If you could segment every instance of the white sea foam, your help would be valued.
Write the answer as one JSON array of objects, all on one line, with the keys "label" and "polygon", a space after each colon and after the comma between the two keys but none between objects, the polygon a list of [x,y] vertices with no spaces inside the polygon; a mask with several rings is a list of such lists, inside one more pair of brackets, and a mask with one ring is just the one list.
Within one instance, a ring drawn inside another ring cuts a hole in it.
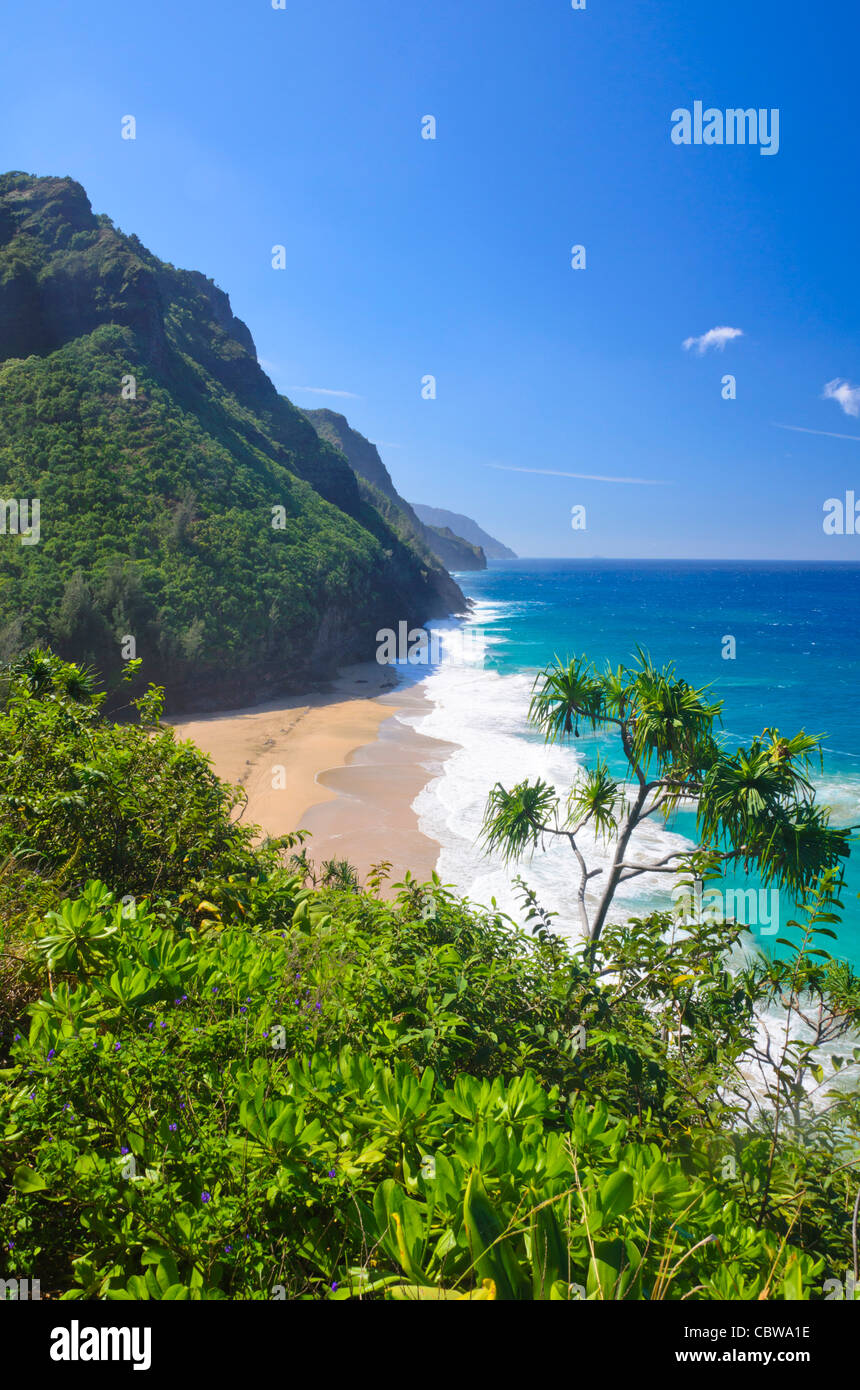
[{"label": "white sea foam", "polygon": [[[529,673],[501,674],[467,658],[474,645],[457,637],[458,624],[431,624],[443,643],[443,661],[427,675],[423,688],[432,706],[427,714],[401,713],[399,717],[425,735],[460,745],[445,763],[441,774],[423,789],[413,804],[422,832],[440,843],[439,876],[475,901],[489,906],[492,899],[517,921],[522,918],[511,882],[519,872],[536,892],[543,908],[559,913],[556,929],[579,937],[575,898],[578,870],[567,842],[548,837],[544,849],[518,864],[506,866],[498,855],[486,855],[478,842],[489,792],[499,780],[509,789],[525,778],[543,778],[565,797],[582,771],[584,759],[575,746],[548,747],[528,728],[527,714],[533,678]],[[631,913],[659,903],[668,905],[672,879],[667,875],[647,873],[621,886],[616,897],[621,908]],[[636,862],[662,856],[689,843],[680,836],[666,831],[660,822],[646,824],[633,839],[628,857]],[[488,648],[502,640],[507,606],[482,604],[471,614],[469,626],[483,631]],[[585,834],[578,840],[590,868],[609,868],[612,847]],[[598,892],[601,879],[592,881]]]},{"label": "white sea foam", "polygon": [[853,776],[841,776],[825,775],[816,779],[816,789],[818,800],[831,808],[832,814],[832,823],[837,826],[860,825],[860,778]]},{"label": "white sea foam", "polygon": [[[478,841],[489,792],[498,781],[509,788],[525,778],[543,777],[564,798],[584,767],[586,752],[596,752],[591,736],[565,747],[546,747],[526,722],[534,673],[502,674],[486,667],[484,658],[507,639],[505,619],[542,605],[530,599],[521,603],[477,602],[465,623],[457,620],[427,624],[440,638],[443,660],[429,671],[408,667],[400,671],[407,680],[424,677],[429,713],[402,712],[397,716],[426,735],[458,745],[437,776],[424,788],[413,804],[422,831],[442,846],[437,868],[442,881],[474,901],[489,906],[492,901],[515,920],[522,921],[521,905],[510,884],[518,873],[533,887],[543,908],[559,913],[554,927],[574,940],[582,939],[575,902],[577,868],[567,843],[552,839],[522,863],[506,866],[498,855],[485,855]],[[620,917],[671,906],[672,875],[644,874],[620,887],[615,897]],[[832,807],[834,824],[860,824],[860,777],[830,775],[818,779],[818,798]],[[639,829],[626,858],[634,862],[658,859],[691,843],[655,819]],[[785,1011],[777,1007],[759,1014],[758,1043],[762,1047],[769,1036],[778,1054],[785,1033]],[[580,835],[579,842],[589,867],[609,867],[611,849],[604,843]],[[848,1053],[860,1040],[852,1036],[820,1049],[819,1059],[830,1074],[828,1053]],[[751,1061],[743,1068],[753,1096],[766,1105],[762,1076]],[[858,1067],[848,1065],[831,1082],[838,1090],[855,1087]],[[730,964],[735,968],[760,949],[751,940]],[[822,1104],[827,1083],[812,1096],[816,1108]],[[793,1019],[791,1036],[804,1036],[805,1028]],[[480,634],[480,641],[462,637],[463,628]]]},{"label": "white sea foam", "polygon": [[[574,940],[582,939],[575,902],[577,867],[567,843],[551,838],[527,860],[507,867],[498,855],[487,855],[478,843],[489,791],[499,781],[509,789],[522,779],[539,777],[552,784],[563,799],[583,770],[586,749],[595,747],[588,735],[577,745],[547,747],[527,724],[533,673],[502,674],[485,666],[484,656],[505,639],[505,618],[520,609],[520,605],[485,602],[476,604],[466,624],[456,620],[427,624],[440,638],[443,660],[427,674],[419,668],[400,668],[405,679],[423,678],[430,712],[401,711],[397,717],[426,735],[458,746],[413,804],[422,831],[442,846],[437,870],[442,880],[475,902],[490,906],[492,901],[515,920],[523,921],[522,907],[511,885],[519,873],[535,891],[542,906],[558,914],[554,927]],[[620,887],[615,898],[620,913],[629,916],[657,907],[670,909],[673,875],[646,873]],[[647,822],[633,838],[627,858],[634,863],[661,858],[673,850],[691,847],[688,839],[667,830],[659,819]],[[818,795],[834,809],[835,823],[860,823],[860,779],[821,778]],[[786,1023],[783,1009],[764,1010],[758,1020],[758,1043],[763,1046],[768,1036],[779,1051]],[[577,839],[590,868],[609,868],[611,846],[582,835]],[[764,1103],[764,1090],[757,1066],[744,1067],[753,1097]],[[821,1049],[820,1059],[829,1072],[828,1053],[848,1050],[859,1042],[854,1036]],[[848,1066],[834,1081],[837,1089],[856,1085],[857,1068]],[[757,954],[758,948],[752,941],[730,964],[738,969],[742,957]],[[463,626],[482,635],[479,643],[462,636]],[[794,1021],[791,1035],[804,1036],[804,1026]],[[822,1104],[820,1090],[813,1103]]]}]

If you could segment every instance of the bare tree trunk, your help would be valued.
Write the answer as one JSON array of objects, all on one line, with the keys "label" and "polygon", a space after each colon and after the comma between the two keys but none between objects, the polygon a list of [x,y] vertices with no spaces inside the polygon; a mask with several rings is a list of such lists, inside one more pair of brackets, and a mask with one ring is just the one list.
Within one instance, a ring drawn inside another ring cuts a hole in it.
[{"label": "bare tree trunk", "polygon": [[640,814],[647,798],[647,788],[640,774],[640,787],[636,800],[619,833],[611,870],[599,904],[591,931],[591,945],[596,946],[601,934],[615,892],[621,878],[626,850],[633,831],[639,823]]},{"label": "bare tree trunk", "polygon": [[580,882],[577,895],[580,920],[586,941],[590,939],[590,927],[585,898],[587,883],[590,876],[583,855],[576,845],[573,834],[569,834],[568,838],[572,849],[577,859],[580,869]]}]

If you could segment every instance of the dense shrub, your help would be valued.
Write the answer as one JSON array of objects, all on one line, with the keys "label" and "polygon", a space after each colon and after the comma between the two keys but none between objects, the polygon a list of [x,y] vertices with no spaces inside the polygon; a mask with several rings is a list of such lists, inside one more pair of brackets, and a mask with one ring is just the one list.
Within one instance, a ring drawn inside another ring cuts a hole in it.
[{"label": "dense shrub", "polygon": [[[143,701],[141,725],[110,724],[83,673],[43,654],[9,672],[0,724],[5,951],[28,974],[30,1001],[9,992],[0,1051],[0,1266],[5,1277],[39,1277],[43,1291],[69,1298],[815,1299],[850,1270],[857,1099],[845,1092],[817,1117],[788,1089],[784,1123],[740,1105],[734,1081],[755,1033],[755,1005],[781,984],[766,962],[730,973],[724,962],[740,928],[712,925],[676,938],[661,916],[607,928],[596,964],[570,950],[531,898],[532,931],[459,900],[440,883],[384,886],[384,867],[360,890],[340,866],[332,887],[308,886],[306,857],[284,864],[286,845],[258,847],[230,818],[236,796],[217,782],[203,757],[156,725],[157,696]],[[837,989],[826,961],[807,988]],[[855,983],[844,978],[841,999],[849,1008]]]}]

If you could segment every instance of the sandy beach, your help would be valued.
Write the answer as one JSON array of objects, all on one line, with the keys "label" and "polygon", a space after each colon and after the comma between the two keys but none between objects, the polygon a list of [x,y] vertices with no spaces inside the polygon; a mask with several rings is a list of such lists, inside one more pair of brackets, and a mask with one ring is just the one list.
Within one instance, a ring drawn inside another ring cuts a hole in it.
[{"label": "sandy beach", "polygon": [[421,685],[401,685],[390,669],[372,662],[344,668],[336,679],[313,695],[285,698],[266,704],[174,722],[178,737],[190,739],[210,756],[220,778],[243,787],[249,801],[241,817],[273,836],[303,828],[313,833],[307,851],[317,864],[329,858],[348,859],[364,879],[371,865],[385,859],[392,862],[391,882],[401,879],[408,868],[419,879],[430,878],[440,847],[421,833],[411,805],[420,790],[436,773],[454,746],[426,737],[393,717],[401,709],[419,712],[426,702]]}]

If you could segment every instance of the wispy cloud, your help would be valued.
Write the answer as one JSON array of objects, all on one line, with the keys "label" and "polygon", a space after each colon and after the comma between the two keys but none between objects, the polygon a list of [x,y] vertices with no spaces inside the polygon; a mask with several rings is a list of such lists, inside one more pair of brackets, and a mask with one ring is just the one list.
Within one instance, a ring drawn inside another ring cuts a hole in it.
[{"label": "wispy cloud", "polygon": [[860,435],[851,435],[782,424],[774,421],[774,427],[795,432],[800,432],[819,436],[842,439],[860,443]]},{"label": "wispy cloud", "polygon": [[694,350],[698,355],[702,355],[712,347],[722,352],[728,342],[743,335],[742,329],[724,326],[714,328],[698,337],[690,337],[685,340],[682,345],[685,350]]},{"label": "wispy cloud", "polygon": [[302,392],[331,397],[354,399],[361,399],[360,395],[348,391],[325,388],[317,388],[306,386],[290,386],[288,390],[296,392]]},{"label": "wispy cloud", "polygon": [[825,385],[822,394],[822,398],[835,400],[839,403],[844,413],[855,418],[860,416],[860,387],[851,385],[847,380],[837,378]]},{"label": "wispy cloud", "polygon": [[484,465],[502,471],[513,471],[522,473],[561,477],[619,484],[628,484],[658,486],[670,485],[664,480],[658,480],[629,477],[620,477],[545,469],[520,467],[495,464]]}]

